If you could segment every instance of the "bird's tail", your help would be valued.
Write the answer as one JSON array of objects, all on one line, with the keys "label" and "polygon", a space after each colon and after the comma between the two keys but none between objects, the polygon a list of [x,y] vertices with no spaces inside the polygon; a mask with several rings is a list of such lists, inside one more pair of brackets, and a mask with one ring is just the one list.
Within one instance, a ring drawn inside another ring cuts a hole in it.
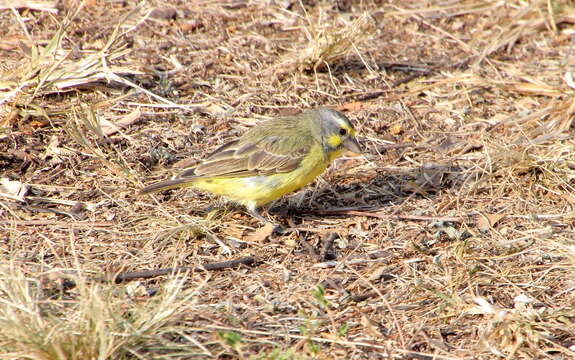
[{"label": "bird's tail", "polygon": [[187,177],[189,178],[179,178],[158,182],[145,187],[139,191],[140,194],[147,194],[160,191],[172,189],[176,188],[192,186],[194,182],[194,178]]}]

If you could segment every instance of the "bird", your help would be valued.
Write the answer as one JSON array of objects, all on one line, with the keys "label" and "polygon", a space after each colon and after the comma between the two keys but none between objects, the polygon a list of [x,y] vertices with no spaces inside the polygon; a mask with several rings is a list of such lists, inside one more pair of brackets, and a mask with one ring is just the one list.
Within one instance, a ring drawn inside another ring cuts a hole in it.
[{"label": "bird", "polygon": [[362,153],[356,137],[356,132],[350,120],[341,112],[325,107],[319,107],[288,116],[280,117],[262,122],[251,128],[238,138],[221,146],[208,155],[205,161],[195,167],[185,169],[174,178],[149,185],[140,190],[141,195],[171,189],[188,187],[222,196],[244,206],[251,215],[265,223],[269,222],[257,212],[259,208],[307,185],[324,172],[331,162],[342,154],[345,149],[355,153]]}]

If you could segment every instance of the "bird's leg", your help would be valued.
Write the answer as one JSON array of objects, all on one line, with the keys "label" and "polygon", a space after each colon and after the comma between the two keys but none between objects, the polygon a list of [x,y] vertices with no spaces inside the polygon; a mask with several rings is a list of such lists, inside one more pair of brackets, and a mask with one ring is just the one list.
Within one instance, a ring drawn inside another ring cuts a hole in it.
[{"label": "bird's leg", "polygon": [[258,212],[256,207],[251,205],[246,207],[248,212],[248,213],[255,218],[265,225],[268,223],[274,225],[273,232],[280,235],[284,233],[285,230],[284,230],[282,226],[270,220],[270,219],[263,216]]},{"label": "bird's leg", "polygon": [[273,222],[263,216],[254,208],[248,208],[248,213],[252,216],[257,219],[265,225],[265,224],[269,223],[273,223]]}]

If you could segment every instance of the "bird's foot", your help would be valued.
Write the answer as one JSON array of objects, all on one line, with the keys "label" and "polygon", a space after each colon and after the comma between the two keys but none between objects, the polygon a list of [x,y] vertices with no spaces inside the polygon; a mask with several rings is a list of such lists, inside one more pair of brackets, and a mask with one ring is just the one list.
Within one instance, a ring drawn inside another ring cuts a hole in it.
[{"label": "bird's foot", "polygon": [[272,221],[272,220],[261,215],[257,210],[253,209],[248,209],[248,213],[252,216],[258,220],[264,225],[270,224],[273,225],[273,229],[272,233],[275,234],[280,235],[284,235],[288,232],[281,225],[277,223]]}]

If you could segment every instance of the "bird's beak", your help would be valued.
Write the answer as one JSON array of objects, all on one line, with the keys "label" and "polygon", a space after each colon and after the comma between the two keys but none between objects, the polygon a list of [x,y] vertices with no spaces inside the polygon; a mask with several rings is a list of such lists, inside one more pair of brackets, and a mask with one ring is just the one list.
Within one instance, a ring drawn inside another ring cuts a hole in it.
[{"label": "bird's beak", "polygon": [[347,149],[355,153],[360,154],[361,152],[361,150],[359,144],[355,138],[356,137],[349,137],[343,142],[343,146]]}]

